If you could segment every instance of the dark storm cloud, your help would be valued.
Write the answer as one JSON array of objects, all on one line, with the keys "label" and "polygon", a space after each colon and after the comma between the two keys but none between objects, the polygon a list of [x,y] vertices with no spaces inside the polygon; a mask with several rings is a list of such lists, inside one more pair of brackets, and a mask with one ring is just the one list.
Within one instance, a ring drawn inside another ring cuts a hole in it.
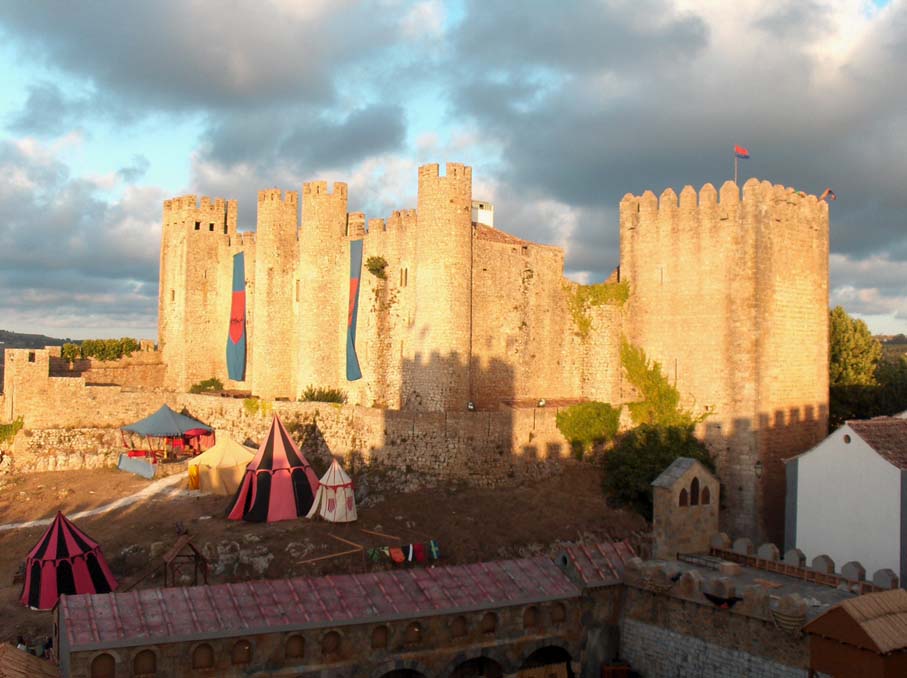
[{"label": "dark storm cloud", "polygon": [[[907,5],[903,5],[885,22],[878,21],[842,68],[832,70],[809,49],[821,48],[829,28],[825,3],[781,3],[750,16],[750,25],[734,26],[735,42],[696,16],[678,14],[666,3],[652,2],[645,6],[634,3],[588,3],[567,8],[552,4],[522,13],[507,5],[472,4],[455,37],[457,69],[448,86],[455,110],[501,142],[504,166],[501,177],[513,192],[550,198],[579,208],[578,217],[599,220],[578,224],[571,237],[567,265],[572,270],[594,270],[596,261],[613,263],[615,235],[602,235],[602,229],[616,229],[618,202],[623,193],[713,183],[718,186],[732,175],[731,147],[736,143],[750,147],[754,159],[741,163],[744,178],[755,175],[817,194],[830,185],[840,197],[832,207],[832,250],[859,256],[881,251],[907,257],[907,239],[902,228],[906,204],[907,164],[903,159],[907,145],[904,89],[893,86],[907,55]],[[536,227],[523,223],[528,234]]]},{"label": "dark storm cloud", "polygon": [[335,71],[383,46],[389,35],[384,17],[389,13],[376,10],[370,3],[187,3],[174,0],[109,5],[105,3],[8,2],[0,4],[0,26],[29,58],[39,57],[49,65],[91,82],[99,92],[115,95],[141,109],[154,108],[168,110],[252,109],[258,106],[290,101],[327,102],[335,96]]},{"label": "dark storm cloud", "polygon": [[404,141],[405,123],[403,108],[393,105],[373,105],[354,111],[344,118],[337,119],[310,109],[286,111],[260,111],[250,115],[245,114],[222,116],[205,134],[204,159],[223,165],[247,163],[271,166],[278,162],[288,163],[304,172],[313,168],[343,167],[370,155],[399,149]]}]

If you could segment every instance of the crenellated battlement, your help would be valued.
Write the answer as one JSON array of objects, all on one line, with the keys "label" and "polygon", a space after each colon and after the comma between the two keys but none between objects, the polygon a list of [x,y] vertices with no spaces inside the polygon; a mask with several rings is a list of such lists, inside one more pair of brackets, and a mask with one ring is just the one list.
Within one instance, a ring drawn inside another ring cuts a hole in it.
[{"label": "crenellated battlement", "polygon": [[350,239],[360,239],[364,237],[366,230],[365,225],[366,221],[364,212],[353,212],[348,214],[347,221],[347,234]]},{"label": "crenellated battlement", "polygon": [[723,211],[722,218],[727,218],[727,212],[733,209],[751,210],[756,209],[768,210],[777,222],[785,217],[798,221],[804,221],[804,217],[821,219],[827,218],[828,206],[814,195],[805,195],[791,187],[751,178],[744,184],[742,194],[738,186],[733,181],[726,181],[718,192],[711,183],[704,184],[698,193],[690,184],[683,188],[679,197],[672,188],[667,188],[658,197],[649,189],[641,195],[625,194],[620,203],[621,218],[628,220],[627,230],[632,230],[642,221],[671,219],[680,214],[688,215],[697,210],[711,218],[717,209]]},{"label": "crenellated battlement", "polygon": [[286,206],[294,206],[298,205],[298,192],[289,190],[284,193],[279,189],[264,189],[258,192],[258,202],[260,206],[267,203],[279,203]]},{"label": "crenellated battlement", "polygon": [[317,180],[303,183],[303,192],[304,196],[326,195],[332,195],[340,197],[347,197],[348,185],[344,182],[334,182],[333,187],[333,192],[328,191],[328,182],[323,180]]},{"label": "crenellated battlement", "polygon": [[405,230],[415,227],[417,222],[417,212],[414,208],[407,210],[396,210],[387,218],[386,228],[388,231],[395,230]]}]

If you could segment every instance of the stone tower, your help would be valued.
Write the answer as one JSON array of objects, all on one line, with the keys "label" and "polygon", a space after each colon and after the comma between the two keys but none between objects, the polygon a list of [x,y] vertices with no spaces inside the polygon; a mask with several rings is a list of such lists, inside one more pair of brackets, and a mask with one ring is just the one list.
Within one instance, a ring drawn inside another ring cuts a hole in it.
[{"label": "stone tower", "polygon": [[230,267],[229,241],[237,235],[237,202],[202,197],[199,205],[196,195],[187,195],[164,202],[163,214],[159,298],[159,342],[168,373],[168,382],[180,390],[187,390],[193,383],[225,373],[225,344],[229,321],[230,295],[229,285],[225,290],[221,280]]},{"label": "stone tower", "polygon": [[785,187],[750,179],[744,186],[742,200],[737,185],[726,181],[720,194],[708,183],[698,193],[687,185],[678,198],[672,189],[665,190],[659,199],[649,191],[640,196],[626,195],[620,203],[620,278],[631,286],[624,327],[625,336],[658,363],[683,396],[696,395],[683,404],[707,415],[702,432],[715,455],[727,502],[725,531],[752,536],[754,540],[780,542],[783,530],[784,458],[795,455],[821,440],[827,429],[828,375],[828,205]]},{"label": "stone tower", "polygon": [[291,339],[296,329],[297,309],[294,302],[296,274],[298,263],[297,231],[298,221],[298,192],[288,190],[284,196],[278,188],[258,192],[256,243],[257,253],[254,269],[255,294],[253,312],[255,321],[254,340],[249,342],[255,369],[252,373],[251,389],[263,398],[285,397],[295,392],[296,380],[297,353]]},{"label": "stone tower", "polygon": [[471,397],[470,389],[471,327],[472,322],[471,295],[472,237],[471,212],[472,196],[471,167],[448,162],[445,176],[440,177],[437,163],[419,167],[418,186],[417,225],[415,232],[416,259],[411,273],[414,286],[413,324],[410,328],[404,372],[403,408],[430,410],[463,410]]},{"label": "stone tower", "polygon": [[299,240],[298,297],[297,349],[299,357],[297,394],[308,385],[323,387],[345,384],[345,352],[349,264],[347,244],[347,184],[335,182],[330,192],[326,181],[314,181],[303,184],[302,227]]}]

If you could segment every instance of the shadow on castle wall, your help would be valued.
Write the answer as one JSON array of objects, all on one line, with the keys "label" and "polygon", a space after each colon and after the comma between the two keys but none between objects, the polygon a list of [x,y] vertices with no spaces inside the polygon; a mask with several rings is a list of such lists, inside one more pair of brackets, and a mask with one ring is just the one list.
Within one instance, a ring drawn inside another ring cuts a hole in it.
[{"label": "shadow on castle wall", "polygon": [[749,536],[755,541],[784,542],[786,475],[784,461],[811,448],[823,440],[827,435],[828,407],[813,407],[778,409],[770,413],[761,413],[755,421],[748,418],[736,418],[728,425],[706,420],[697,431],[715,457],[721,482],[721,529],[734,534]]}]

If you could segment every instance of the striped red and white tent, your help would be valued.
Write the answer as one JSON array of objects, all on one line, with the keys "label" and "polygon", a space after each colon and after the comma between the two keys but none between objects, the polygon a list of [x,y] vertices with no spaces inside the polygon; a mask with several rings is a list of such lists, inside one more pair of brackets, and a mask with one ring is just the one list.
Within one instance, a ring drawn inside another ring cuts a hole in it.
[{"label": "striped red and white tent", "polygon": [[277,416],[275,415],[268,435],[254,458],[248,465],[227,515],[228,519],[256,522],[272,522],[305,516],[311,508],[319,482],[313,470]]},{"label": "striped red and white tent", "polygon": [[51,525],[27,557],[25,579],[21,601],[24,605],[38,609],[52,609],[61,595],[111,592],[117,588],[117,584],[104,558],[99,545],[80,530],[59,511]]},{"label": "striped red and white tent", "polygon": [[309,518],[313,517],[316,513],[326,520],[333,522],[351,522],[357,520],[357,514],[353,484],[349,475],[343,469],[335,458],[330,467],[321,479],[312,507],[307,516]]}]

